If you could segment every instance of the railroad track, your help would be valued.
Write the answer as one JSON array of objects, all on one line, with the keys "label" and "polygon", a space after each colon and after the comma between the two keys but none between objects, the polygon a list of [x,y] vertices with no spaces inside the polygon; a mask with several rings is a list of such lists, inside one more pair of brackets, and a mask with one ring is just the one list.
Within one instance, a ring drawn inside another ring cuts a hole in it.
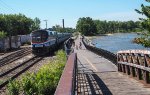
[{"label": "railroad track", "polygon": [[12,80],[16,78],[20,75],[26,71],[35,64],[42,60],[43,58],[44,57],[39,57],[35,56],[30,59],[16,66],[1,74],[0,75],[0,79],[4,81],[0,84],[0,89],[1,89],[8,84],[10,80]]},{"label": "railroad track", "polygon": [[12,62],[25,56],[31,53],[31,48],[27,47],[29,48],[25,48],[17,52],[11,54],[1,59],[0,60],[0,67],[1,67]]}]

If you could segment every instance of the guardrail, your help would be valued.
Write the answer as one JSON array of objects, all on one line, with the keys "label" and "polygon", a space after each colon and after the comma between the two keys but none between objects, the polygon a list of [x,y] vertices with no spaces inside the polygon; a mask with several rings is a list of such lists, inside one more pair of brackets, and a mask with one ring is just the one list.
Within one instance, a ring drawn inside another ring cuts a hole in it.
[{"label": "guardrail", "polygon": [[55,95],[74,95],[75,93],[76,79],[77,65],[77,54],[76,53],[72,53],[68,58],[67,62],[62,75],[57,87],[56,92],[55,90]]},{"label": "guardrail", "polygon": [[85,39],[81,40],[83,41],[83,43],[87,49],[101,56],[102,56],[107,59],[114,63],[116,66],[117,64],[117,55],[113,53],[103,49],[97,48],[93,46],[89,45],[85,42]]},{"label": "guardrail", "polygon": [[136,78],[139,80],[144,80],[146,84],[149,83],[150,83],[150,67],[149,69],[150,65],[150,51],[144,50],[127,50],[123,51],[119,51],[117,54],[118,71],[121,72],[126,73],[126,74]]}]

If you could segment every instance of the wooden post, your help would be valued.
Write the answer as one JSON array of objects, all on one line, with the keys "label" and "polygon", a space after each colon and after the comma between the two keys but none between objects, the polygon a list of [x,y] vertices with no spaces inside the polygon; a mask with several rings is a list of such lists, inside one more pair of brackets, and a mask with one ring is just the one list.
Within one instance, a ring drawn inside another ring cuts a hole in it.
[{"label": "wooden post", "polygon": [[130,75],[130,69],[128,65],[126,65],[126,71],[127,75]]},{"label": "wooden post", "polygon": [[[149,76],[149,72],[147,71],[145,71],[144,74],[145,78],[145,82],[148,83],[149,83],[149,78],[150,80]],[[148,67],[147,58],[148,55],[146,54],[144,54],[144,66],[147,67]]]},{"label": "wooden post", "polygon": [[117,63],[118,70],[120,73],[120,65],[121,64]]},{"label": "wooden post", "polygon": [[137,77],[140,81],[142,78],[142,73],[141,69],[137,68]]},{"label": "wooden post", "polygon": [[145,83],[149,83],[149,72],[148,71],[144,71],[144,79]]},{"label": "wooden post", "polygon": [[135,77],[135,68],[134,67],[130,67],[130,69],[132,77]]},{"label": "wooden post", "polygon": [[126,73],[125,65],[123,63],[123,73]]}]

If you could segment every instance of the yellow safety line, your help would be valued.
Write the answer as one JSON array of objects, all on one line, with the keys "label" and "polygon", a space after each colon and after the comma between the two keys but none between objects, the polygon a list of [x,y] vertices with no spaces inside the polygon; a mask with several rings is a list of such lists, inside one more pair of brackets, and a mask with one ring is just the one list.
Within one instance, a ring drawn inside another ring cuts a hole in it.
[{"label": "yellow safety line", "polygon": [[93,68],[95,71],[99,71],[97,69],[86,57],[82,56]]}]

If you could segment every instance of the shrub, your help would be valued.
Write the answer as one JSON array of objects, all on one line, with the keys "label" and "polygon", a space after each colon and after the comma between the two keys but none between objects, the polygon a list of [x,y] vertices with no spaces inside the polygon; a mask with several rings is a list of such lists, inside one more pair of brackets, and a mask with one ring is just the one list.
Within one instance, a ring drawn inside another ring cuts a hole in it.
[{"label": "shrub", "polygon": [[[20,87],[16,86],[8,86],[8,91],[11,93],[13,92],[13,89],[17,89],[16,92],[20,91],[26,95],[49,95],[54,94],[56,88],[60,78],[66,62],[66,56],[64,52],[64,51],[61,50],[56,53],[56,60],[51,61],[50,64],[45,65],[41,67],[39,71],[35,74],[31,73],[33,74],[28,73],[24,76],[22,78],[20,81],[21,82],[17,82]],[[11,82],[10,81],[9,85],[13,85],[15,81]],[[17,95],[17,94],[9,94],[12,95]],[[18,89],[19,88],[19,90]]]},{"label": "shrub", "polygon": [[11,95],[19,95],[19,91],[20,87],[19,81],[10,81],[8,85],[7,86],[8,90],[8,94]]},{"label": "shrub", "polygon": [[0,38],[5,38],[7,34],[6,32],[2,31],[0,31]]}]

